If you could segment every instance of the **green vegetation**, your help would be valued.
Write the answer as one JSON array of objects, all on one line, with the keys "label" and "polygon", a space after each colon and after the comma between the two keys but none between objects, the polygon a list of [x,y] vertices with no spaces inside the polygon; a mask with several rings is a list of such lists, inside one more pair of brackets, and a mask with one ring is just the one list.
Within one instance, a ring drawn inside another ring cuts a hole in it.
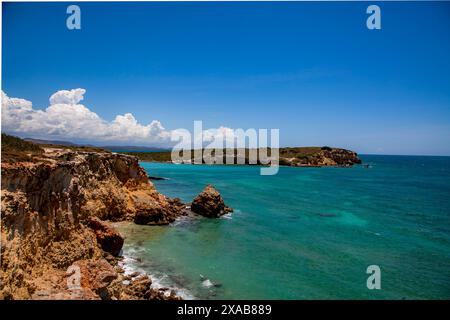
[{"label": "green vegetation", "polygon": [[[293,158],[297,158],[306,157],[310,155],[316,155],[323,149],[319,147],[291,147],[289,148],[280,148],[279,151],[280,157]],[[161,152],[119,152],[122,153],[132,155],[138,157],[142,161],[164,162],[171,161],[171,151],[163,151]],[[246,158],[248,158],[249,153],[249,149],[245,149]],[[191,150],[191,158],[192,160],[194,151]],[[234,154],[236,157],[237,149],[234,149]],[[268,151],[270,157],[271,152],[269,147]],[[223,151],[224,155],[226,152],[226,148]],[[182,151],[179,155],[183,155]],[[204,149],[204,151],[208,149]]]},{"label": "green vegetation", "polygon": [[54,148],[69,149],[74,151],[91,152],[103,152],[110,153],[110,151],[101,148],[89,146],[80,146],[76,145],[72,146],[52,144],[39,144],[24,140],[20,138],[2,133],[1,138],[1,158],[2,162],[34,162],[38,159],[42,161],[43,159],[44,148]]},{"label": "green vegetation", "polygon": [[[279,161],[280,165],[293,166],[291,165],[298,166],[306,165],[313,166],[320,166],[322,163],[324,158],[331,158],[336,161],[339,165],[347,165],[348,161],[358,163],[359,159],[350,151],[324,146],[326,147],[305,147],[283,148],[279,148]],[[171,162],[171,151],[164,151],[162,152],[120,152],[122,153],[135,156],[141,161],[156,162]],[[249,149],[245,149],[245,164],[249,164]],[[233,163],[237,163],[237,149],[234,149],[234,159]],[[190,154],[189,159],[194,160],[194,150],[189,150]],[[222,163],[226,163],[225,159],[226,149],[222,149],[224,154]],[[268,150],[268,156],[272,155],[270,147]],[[181,150],[180,157],[184,154]],[[261,164],[258,158],[257,164]],[[204,152],[209,150],[207,149],[203,149]],[[212,155],[214,156],[214,152],[212,151]],[[205,163],[204,159],[201,163]]]},{"label": "green vegetation", "polygon": [[68,149],[73,151],[90,152],[92,152],[111,153],[110,151],[99,147],[90,146],[74,145],[68,145],[48,144],[40,144],[41,147],[46,148],[55,148]]},{"label": "green vegetation", "polygon": [[2,133],[1,136],[1,153],[2,161],[12,162],[27,161],[32,161],[35,157],[40,155],[43,153],[43,149],[38,145],[24,140],[14,136],[12,136]]},{"label": "green vegetation", "polygon": [[[171,162],[171,151],[165,151],[161,152],[119,152],[121,153],[136,156],[140,161],[157,162]],[[249,165],[249,149],[245,149],[244,163]],[[203,152],[211,153],[211,156],[214,157],[215,155],[215,149],[203,149]],[[226,163],[226,154],[227,148],[222,150],[223,155],[223,159],[222,163]],[[195,150],[189,150],[190,154],[190,159],[193,160],[195,156]],[[233,149],[233,156],[235,160],[238,155],[238,149]],[[181,150],[178,156],[183,157],[184,153]],[[271,154],[270,147],[268,150],[268,156],[272,155]],[[261,164],[258,158],[257,164]],[[205,163],[204,159],[201,163]]]},{"label": "green vegetation", "polygon": [[139,161],[158,162],[166,162],[171,161],[171,153],[167,151],[163,151],[165,152],[118,152],[118,153],[130,155],[138,157]]},{"label": "green vegetation", "polygon": [[[341,149],[324,146],[325,147],[297,147],[279,148],[279,164],[287,166],[314,166],[331,165],[350,166],[361,161],[356,154],[348,150]],[[30,162],[41,161],[46,161],[44,152],[44,148],[50,148],[67,149],[80,152],[93,152],[110,153],[110,151],[102,148],[90,146],[47,144],[38,144],[5,134],[2,134],[1,149],[2,162],[19,162],[26,161]],[[205,161],[205,156],[198,156],[202,159],[202,163],[242,164],[259,165],[266,165],[268,161],[259,158],[259,150],[255,149],[222,149],[222,161],[215,161],[215,149],[202,149],[203,154],[211,155],[211,161]],[[171,162],[171,151],[143,152],[131,152],[125,151],[120,153],[135,156],[141,161],[154,162]],[[188,150],[188,158],[191,162],[195,162],[196,150]],[[250,163],[250,152],[256,152],[257,158],[256,163]],[[267,148],[264,157],[271,157],[273,149]],[[232,152],[228,152],[232,159],[226,159],[227,155],[227,150]],[[179,151],[179,157],[183,158],[183,151]],[[240,162],[237,160],[239,155]]]},{"label": "green vegetation", "polygon": [[2,133],[1,136],[1,141],[2,151],[22,151],[39,152],[43,152],[43,150],[37,145],[33,143],[24,140],[20,138]]}]

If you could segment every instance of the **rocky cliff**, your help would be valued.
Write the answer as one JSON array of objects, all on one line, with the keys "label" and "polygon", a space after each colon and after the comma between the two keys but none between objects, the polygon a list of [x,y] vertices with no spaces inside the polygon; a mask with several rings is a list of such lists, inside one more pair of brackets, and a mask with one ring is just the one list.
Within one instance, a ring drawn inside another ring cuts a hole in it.
[{"label": "rocky cliff", "polygon": [[[2,155],[1,174],[1,246],[0,299],[58,298],[97,299],[164,298],[161,294],[150,289],[151,279],[128,279],[129,286],[122,285],[123,278],[117,265],[117,255],[124,241],[105,220],[116,221],[128,220],[148,224],[168,224],[182,213],[183,205],[157,192],[135,157],[105,152],[87,152],[61,148],[47,148],[42,151],[21,152],[19,157],[13,153]],[[71,288],[66,283],[74,276],[79,283]]]},{"label": "rocky cliff", "polygon": [[348,167],[356,164],[360,164],[361,162],[356,152],[347,149],[326,147],[305,147],[301,148],[280,148],[280,165],[305,167],[318,166],[335,166]]},{"label": "rocky cliff", "polygon": [[[124,240],[109,222],[126,220],[145,225],[166,224],[173,222],[178,216],[190,213],[178,199],[171,199],[157,192],[143,168],[139,165],[137,157],[109,152],[101,149],[88,147],[49,146],[41,147],[21,139],[2,134],[1,191],[1,236],[0,299],[178,299],[173,292],[165,292],[151,288],[151,279],[145,275],[124,275],[118,264]],[[292,166],[329,165],[346,166],[361,162],[355,153],[344,149],[315,148],[285,148],[280,151],[280,165],[284,161]],[[192,201],[192,212],[208,217],[217,217],[232,211],[224,202],[218,191],[208,185],[203,192]]]}]

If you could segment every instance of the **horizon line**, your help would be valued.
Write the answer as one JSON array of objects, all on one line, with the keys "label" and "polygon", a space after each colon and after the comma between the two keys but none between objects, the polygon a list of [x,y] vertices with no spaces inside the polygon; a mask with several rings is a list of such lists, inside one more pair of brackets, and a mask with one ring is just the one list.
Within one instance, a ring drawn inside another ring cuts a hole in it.
[{"label": "horizon line", "polygon": [[[44,142],[51,144],[51,142],[59,142],[63,143],[72,144],[76,146],[81,146],[105,148],[107,147],[111,149],[116,148],[123,148],[127,147],[131,148],[160,149],[174,149],[170,146],[154,146],[135,145],[131,143],[116,145],[115,146],[113,141],[112,144],[105,143],[91,142],[82,143],[74,142],[70,140],[60,140],[56,138],[54,139],[50,139],[27,137],[22,137],[18,135],[5,132],[0,133],[15,136],[24,140],[40,140]],[[333,148],[349,150],[355,152],[359,155],[378,156],[412,156],[421,157],[419,156],[428,157],[450,157],[450,154],[408,154],[402,153],[398,154],[386,153],[360,152],[353,149],[349,149],[342,147],[338,147],[327,145],[320,146],[314,145],[288,146],[284,145],[277,148],[292,148],[321,147],[325,147],[325,146]],[[58,145],[56,143],[52,143],[55,145]],[[134,152],[140,152],[138,151],[131,151]],[[41,144],[37,142],[33,143]],[[247,145],[245,148],[248,149]],[[207,148],[201,148],[204,149],[209,149]]]}]

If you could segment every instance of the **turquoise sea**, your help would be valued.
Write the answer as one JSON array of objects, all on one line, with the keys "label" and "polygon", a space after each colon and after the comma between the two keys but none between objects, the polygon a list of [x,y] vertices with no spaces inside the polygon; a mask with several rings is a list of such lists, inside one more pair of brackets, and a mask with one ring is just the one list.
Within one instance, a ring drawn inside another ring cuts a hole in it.
[{"label": "turquoise sea", "polygon": [[[217,299],[450,299],[450,157],[382,156],[369,155],[360,157],[371,167],[356,166],[349,168],[300,168],[282,167],[276,176],[260,176],[258,166],[205,166],[141,163],[150,175],[170,178],[154,182],[158,190],[164,194],[189,202],[210,182],[221,192],[227,205],[234,208],[235,212],[220,219],[184,218],[169,226],[139,226],[131,224],[119,224],[121,231],[126,237],[124,249],[125,262],[128,269],[137,269],[151,274],[159,285],[174,287],[188,298]],[[378,265],[381,269],[381,290],[368,290],[366,268],[370,265]]]}]

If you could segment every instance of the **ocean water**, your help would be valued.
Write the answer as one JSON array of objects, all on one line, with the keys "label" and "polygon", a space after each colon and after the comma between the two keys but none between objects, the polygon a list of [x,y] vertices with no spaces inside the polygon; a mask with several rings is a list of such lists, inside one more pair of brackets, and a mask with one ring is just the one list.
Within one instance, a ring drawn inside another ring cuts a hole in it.
[{"label": "ocean water", "polygon": [[[160,286],[176,287],[185,298],[218,299],[450,299],[450,157],[367,156],[361,158],[371,167],[356,166],[349,168],[298,168],[282,167],[276,176],[260,176],[258,166],[202,166],[141,163],[150,175],[165,177],[170,180],[154,181],[158,190],[168,196],[190,201],[210,182],[221,192],[227,205],[234,208],[235,212],[220,219],[194,218],[181,219],[171,226],[141,226],[120,223],[119,228],[126,238],[124,249],[126,268],[144,271],[152,275]],[[368,290],[366,283],[368,275],[365,271],[369,265],[378,265],[381,270],[381,290]]]}]

